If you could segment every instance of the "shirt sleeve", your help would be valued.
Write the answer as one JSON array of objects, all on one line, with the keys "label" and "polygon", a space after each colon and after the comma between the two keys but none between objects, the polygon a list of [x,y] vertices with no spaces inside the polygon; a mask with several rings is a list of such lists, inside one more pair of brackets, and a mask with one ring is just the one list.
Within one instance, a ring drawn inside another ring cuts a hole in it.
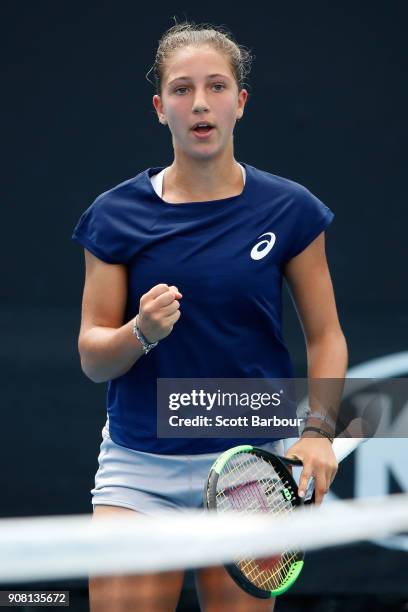
[{"label": "shirt sleeve", "polygon": [[290,213],[290,229],[289,238],[287,242],[288,246],[286,250],[284,259],[287,261],[299,254],[323,231],[327,228],[334,218],[334,213],[319,199],[307,189],[302,187],[293,199],[292,206]]},{"label": "shirt sleeve", "polygon": [[104,262],[114,264],[127,263],[132,256],[131,247],[132,242],[129,233],[129,224],[126,220],[123,208],[118,200],[106,193],[100,195],[83,213],[74,229],[71,238],[84,247]]}]

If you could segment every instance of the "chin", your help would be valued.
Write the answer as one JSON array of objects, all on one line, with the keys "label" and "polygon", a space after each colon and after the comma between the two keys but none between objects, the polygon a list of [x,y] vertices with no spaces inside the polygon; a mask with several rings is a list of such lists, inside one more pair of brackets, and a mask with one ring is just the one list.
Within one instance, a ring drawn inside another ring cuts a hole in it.
[{"label": "chin", "polygon": [[202,159],[208,159],[218,157],[224,153],[226,146],[214,145],[210,145],[199,147],[189,148],[188,151],[186,149],[185,153],[195,158]]},{"label": "chin", "polygon": [[203,159],[207,159],[216,157],[219,155],[220,151],[216,150],[211,150],[213,151],[195,151],[191,153],[194,157]]}]

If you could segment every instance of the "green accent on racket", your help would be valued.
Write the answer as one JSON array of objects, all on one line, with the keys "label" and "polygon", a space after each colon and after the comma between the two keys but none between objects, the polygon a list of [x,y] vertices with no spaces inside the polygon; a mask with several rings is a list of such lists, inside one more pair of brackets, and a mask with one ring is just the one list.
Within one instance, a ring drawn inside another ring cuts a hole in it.
[{"label": "green accent on racket", "polygon": [[[289,514],[304,503],[299,497],[297,485],[287,466],[301,465],[300,461],[286,459],[249,445],[241,445],[228,450],[219,456],[210,470],[204,491],[204,503],[207,508],[221,513],[233,510],[247,515],[262,512],[281,516]],[[243,590],[258,598],[270,598],[285,592],[290,588],[300,575],[303,566],[304,552],[297,550],[287,550],[279,554],[265,559],[245,558],[237,559],[232,563],[225,566],[230,575]]]}]

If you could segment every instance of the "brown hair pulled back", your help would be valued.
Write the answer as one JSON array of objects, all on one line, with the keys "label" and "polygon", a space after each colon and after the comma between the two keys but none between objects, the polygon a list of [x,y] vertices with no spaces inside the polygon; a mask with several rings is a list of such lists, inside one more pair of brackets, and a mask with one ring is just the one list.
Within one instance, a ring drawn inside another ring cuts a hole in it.
[{"label": "brown hair pulled back", "polygon": [[203,45],[210,46],[222,53],[227,57],[239,91],[244,87],[244,80],[250,71],[252,62],[255,56],[251,54],[250,50],[236,42],[230,32],[222,26],[216,26],[206,23],[196,24],[192,22],[186,21],[182,23],[177,23],[166,31],[159,41],[154,64],[149,71],[153,70],[156,91],[157,95],[161,95],[163,78],[166,62],[176,50],[189,46],[198,46]]}]

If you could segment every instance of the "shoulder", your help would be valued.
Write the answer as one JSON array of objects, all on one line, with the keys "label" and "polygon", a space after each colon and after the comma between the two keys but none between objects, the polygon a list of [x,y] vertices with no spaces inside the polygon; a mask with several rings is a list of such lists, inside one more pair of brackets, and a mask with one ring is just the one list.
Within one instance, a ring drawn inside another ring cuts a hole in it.
[{"label": "shoulder", "polygon": [[274,194],[291,196],[297,200],[308,197],[313,195],[307,187],[292,179],[275,174],[252,166],[251,168],[254,174],[254,177],[258,184],[265,189],[273,191]]},{"label": "shoulder", "polygon": [[154,213],[152,207],[148,205],[148,182],[145,175],[146,170],[137,175],[120,183],[97,196],[90,206],[83,212],[73,231],[72,239],[78,242],[98,257],[108,263],[127,263],[139,248],[140,250],[148,239]]},{"label": "shoulder", "polygon": [[304,185],[291,179],[283,177],[251,166],[256,181],[264,198],[277,206],[285,215],[289,215],[295,219],[304,218],[308,218],[309,215],[314,216],[329,216],[333,214],[328,207],[313,193]]},{"label": "shoulder", "polygon": [[98,195],[94,200],[90,206],[97,211],[107,212],[115,210],[116,212],[129,206],[135,206],[135,201],[137,202],[143,194],[144,180],[146,169],[133,177],[125,180]]}]

